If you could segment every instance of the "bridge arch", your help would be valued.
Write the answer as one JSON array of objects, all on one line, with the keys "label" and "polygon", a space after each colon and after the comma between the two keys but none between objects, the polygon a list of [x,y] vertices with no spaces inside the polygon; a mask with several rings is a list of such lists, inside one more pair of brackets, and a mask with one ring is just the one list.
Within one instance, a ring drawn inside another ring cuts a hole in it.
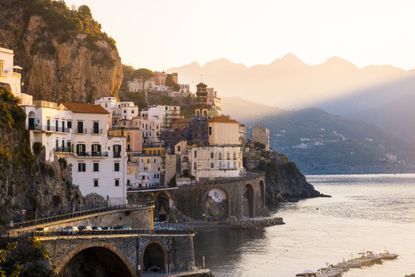
[{"label": "bridge arch", "polygon": [[229,218],[229,209],[230,202],[229,198],[228,193],[224,188],[218,187],[214,187],[206,191],[204,199],[205,203],[204,202],[205,208],[205,216],[211,218],[215,220],[224,220]]},{"label": "bridge arch", "polygon": [[159,272],[161,273],[166,272],[167,264],[167,260],[166,251],[164,247],[160,243],[153,241],[151,241],[145,246],[144,251],[142,257],[142,266],[144,272]]},{"label": "bridge arch", "polygon": [[113,245],[104,243],[105,244],[100,243],[98,244],[93,244],[81,245],[77,247],[65,256],[61,262],[56,267],[55,271],[59,277],[68,277],[73,276],[73,271],[77,272],[79,276],[110,276],[131,277],[136,276],[134,268],[129,261],[127,257],[123,254]]},{"label": "bridge arch", "polygon": [[245,207],[245,211],[244,215],[247,217],[254,217],[255,215],[254,209],[255,205],[255,199],[254,190],[251,184],[246,184],[243,189],[243,196],[242,196],[244,204],[243,202],[243,204]]}]

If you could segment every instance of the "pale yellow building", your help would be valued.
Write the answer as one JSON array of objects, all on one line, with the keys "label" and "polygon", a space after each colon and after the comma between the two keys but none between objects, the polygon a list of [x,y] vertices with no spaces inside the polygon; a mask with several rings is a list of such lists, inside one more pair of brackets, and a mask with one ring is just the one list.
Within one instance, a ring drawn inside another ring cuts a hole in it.
[{"label": "pale yellow building", "polygon": [[239,122],[228,117],[222,116],[217,116],[209,119],[208,124],[209,145],[213,146],[214,145],[241,145],[240,139],[240,135]]}]

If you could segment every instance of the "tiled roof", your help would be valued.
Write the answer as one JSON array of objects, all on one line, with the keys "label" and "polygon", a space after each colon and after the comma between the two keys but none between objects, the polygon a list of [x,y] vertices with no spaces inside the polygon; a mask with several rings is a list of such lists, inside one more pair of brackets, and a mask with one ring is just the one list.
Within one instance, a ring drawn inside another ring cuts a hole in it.
[{"label": "tiled roof", "polygon": [[225,116],[216,116],[214,117],[209,119],[209,122],[213,122],[230,123],[234,123],[239,124],[239,122],[235,120]]},{"label": "tiled roof", "polygon": [[100,105],[96,105],[83,103],[62,103],[62,105],[66,107],[69,110],[75,113],[88,113],[105,114],[109,114],[109,112],[101,106]]}]

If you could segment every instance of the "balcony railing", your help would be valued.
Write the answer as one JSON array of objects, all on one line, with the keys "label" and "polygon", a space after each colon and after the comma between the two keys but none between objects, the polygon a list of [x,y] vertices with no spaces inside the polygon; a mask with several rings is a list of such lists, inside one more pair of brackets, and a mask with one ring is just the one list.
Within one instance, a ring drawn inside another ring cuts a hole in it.
[{"label": "balcony railing", "polygon": [[77,134],[87,134],[87,129],[85,128],[76,128],[75,131]]},{"label": "balcony railing", "polygon": [[61,132],[70,133],[71,131],[71,129],[69,128],[56,126],[46,125],[29,125],[29,130],[47,131],[48,132]]},{"label": "balcony railing", "polygon": [[80,157],[108,157],[108,152],[97,152],[93,151],[89,152],[85,151],[85,152],[76,151],[75,154]]},{"label": "balcony railing", "polygon": [[59,152],[70,153],[72,152],[72,148],[70,147],[57,147],[56,149],[55,147],[55,152]]},{"label": "balcony railing", "polygon": [[93,128],[91,130],[91,134],[98,134],[96,135],[100,134],[103,134],[103,129],[99,129]]},{"label": "balcony railing", "polygon": [[114,158],[121,158],[121,152],[114,152],[113,155]]}]

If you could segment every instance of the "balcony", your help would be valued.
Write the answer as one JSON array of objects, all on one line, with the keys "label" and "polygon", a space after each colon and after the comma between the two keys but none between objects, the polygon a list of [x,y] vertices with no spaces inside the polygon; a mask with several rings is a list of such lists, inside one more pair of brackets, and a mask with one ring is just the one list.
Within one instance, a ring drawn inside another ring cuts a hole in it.
[{"label": "balcony", "polygon": [[121,158],[121,152],[113,152],[113,157],[116,158]]},{"label": "balcony", "polygon": [[79,157],[108,157],[108,152],[78,152],[80,151],[73,153],[75,154]]},{"label": "balcony", "polygon": [[71,129],[69,128],[56,126],[46,125],[29,125],[29,130],[33,130],[49,132],[57,132],[70,133],[71,131]]},{"label": "balcony", "polygon": [[76,128],[75,131],[76,134],[87,134],[88,133],[86,128]]},{"label": "balcony", "polygon": [[96,135],[104,134],[103,133],[103,129],[93,128],[91,130],[91,134]]},{"label": "balcony", "polygon": [[70,153],[72,152],[72,148],[70,147],[57,147],[56,149],[55,147],[55,152],[66,153]]}]

